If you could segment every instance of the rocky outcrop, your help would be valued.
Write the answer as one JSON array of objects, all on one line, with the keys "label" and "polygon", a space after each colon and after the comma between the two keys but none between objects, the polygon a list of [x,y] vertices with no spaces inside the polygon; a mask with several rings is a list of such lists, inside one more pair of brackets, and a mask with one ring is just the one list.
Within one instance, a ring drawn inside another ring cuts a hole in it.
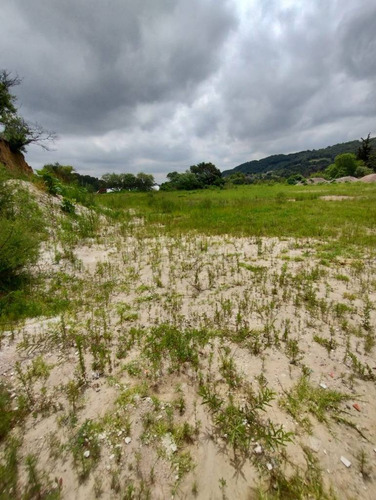
[{"label": "rocky outcrop", "polygon": [[16,153],[12,152],[7,141],[0,138],[0,164],[2,164],[9,170],[14,173],[21,174],[31,175],[33,172],[32,168],[26,162],[23,154],[19,152]]}]

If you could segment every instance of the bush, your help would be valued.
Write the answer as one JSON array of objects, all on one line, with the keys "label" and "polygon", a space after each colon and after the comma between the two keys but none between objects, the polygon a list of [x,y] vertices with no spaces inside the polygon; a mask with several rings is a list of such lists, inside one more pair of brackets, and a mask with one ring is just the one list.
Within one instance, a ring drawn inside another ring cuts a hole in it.
[{"label": "bush", "polygon": [[44,223],[40,212],[36,204],[31,201],[28,193],[22,190],[16,189],[8,182],[7,183],[3,175],[0,179],[0,292],[4,292],[15,288],[20,274],[24,270],[27,265],[35,262],[38,256],[40,244],[44,235]]}]

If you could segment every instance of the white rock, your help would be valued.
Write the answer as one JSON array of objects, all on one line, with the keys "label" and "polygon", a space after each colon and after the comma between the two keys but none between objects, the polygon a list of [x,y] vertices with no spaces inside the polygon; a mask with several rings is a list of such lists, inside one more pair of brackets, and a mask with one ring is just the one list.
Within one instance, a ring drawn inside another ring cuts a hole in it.
[{"label": "white rock", "polygon": [[263,451],[262,447],[260,446],[262,445],[258,445],[254,448],[254,452],[257,454],[261,454]]},{"label": "white rock", "polygon": [[273,467],[271,463],[267,463],[266,466],[269,471],[270,471],[274,468]]},{"label": "white rock", "polygon": [[325,383],[321,383],[319,384],[322,389],[327,389],[327,385]]},{"label": "white rock", "polygon": [[342,456],[341,455],[340,459],[343,464],[348,468],[351,466],[351,463],[346,457]]},{"label": "white rock", "polygon": [[90,456],[90,451],[88,450],[86,450],[83,455],[84,455],[85,458],[89,458]]},{"label": "white rock", "polygon": [[124,439],[125,444],[127,444],[127,445],[131,443],[132,440],[131,437],[130,438],[129,436]]}]

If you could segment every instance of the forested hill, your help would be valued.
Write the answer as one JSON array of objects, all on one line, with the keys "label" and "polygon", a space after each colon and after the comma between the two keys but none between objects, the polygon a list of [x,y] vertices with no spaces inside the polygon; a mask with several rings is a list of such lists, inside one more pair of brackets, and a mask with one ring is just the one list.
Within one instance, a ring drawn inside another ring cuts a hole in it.
[{"label": "forested hill", "polygon": [[[221,175],[225,177],[240,172],[246,174],[259,174],[268,172],[272,172],[282,177],[287,177],[293,174],[299,173],[305,176],[308,176],[313,173],[321,171],[331,164],[336,156],[343,153],[356,153],[361,143],[358,139],[357,140],[339,144],[316,150],[310,150],[289,154],[282,154],[274,155],[258,160],[250,161],[237,166],[230,170],[223,171]],[[376,137],[371,140],[373,148],[376,148]]]}]

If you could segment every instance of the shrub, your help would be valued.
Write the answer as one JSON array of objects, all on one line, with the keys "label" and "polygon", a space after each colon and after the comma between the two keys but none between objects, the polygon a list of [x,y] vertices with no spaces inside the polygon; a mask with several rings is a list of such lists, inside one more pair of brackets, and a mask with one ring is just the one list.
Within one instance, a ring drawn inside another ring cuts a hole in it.
[{"label": "shrub", "polygon": [[30,196],[27,192],[20,189],[15,189],[8,181],[7,183],[3,175],[0,179],[0,292],[13,288],[17,281],[17,278],[27,265],[35,262],[38,256],[39,248],[41,242],[44,235],[44,224],[39,210],[35,203],[31,201]]}]

